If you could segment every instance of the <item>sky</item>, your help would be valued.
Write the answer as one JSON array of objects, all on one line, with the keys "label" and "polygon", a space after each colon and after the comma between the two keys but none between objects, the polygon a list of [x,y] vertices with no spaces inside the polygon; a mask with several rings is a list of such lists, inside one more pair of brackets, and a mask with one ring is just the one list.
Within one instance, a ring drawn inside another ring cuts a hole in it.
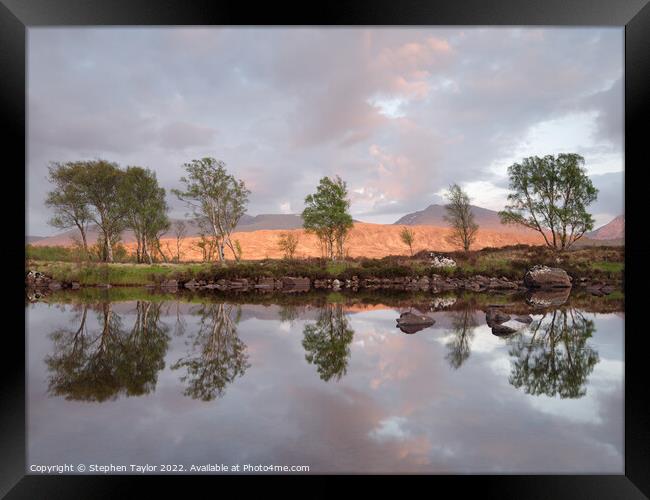
[{"label": "sky", "polygon": [[[178,27],[166,28],[32,28],[28,30],[28,141],[27,234],[45,236],[59,232],[48,225],[49,213],[43,203],[48,190],[48,163],[101,158],[123,165],[140,165],[154,170],[163,188],[179,188],[184,164],[196,158],[213,157],[225,162],[228,170],[252,190],[248,213],[301,213],[306,195],[314,191],[321,177],[339,175],[348,183],[353,217],[366,222],[392,223],[405,214],[442,202],[451,182],[466,189],[474,205],[502,210],[508,193],[507,166],[528,156],[570,152],[582,154],[588,174],[599,191],[598,200],[589,207],[599,227],[623,212],[624,168],[623,143],[623,77],[624,33],[622,28],[251,28]],[[188,210],[169,192],[170,216],[183,217]]]}]

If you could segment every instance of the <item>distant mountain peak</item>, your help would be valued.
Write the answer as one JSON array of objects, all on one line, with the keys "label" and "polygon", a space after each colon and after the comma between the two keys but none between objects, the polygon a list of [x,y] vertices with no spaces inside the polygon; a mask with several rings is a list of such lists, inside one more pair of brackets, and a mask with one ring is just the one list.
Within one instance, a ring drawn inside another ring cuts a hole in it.
[{"label": "distant mountain peak", "polygon": [[[407,214],[397,220],[394,224],[399,225],[426,225],[444,227],[448,225],[444,218],[446,211],[444,204],[429,204],[425,209]],[[494,229],[503,227],[497,212],[489,209],[473,205],[470,205],[476,222],[479,224],[479,227],[490,228]],[[517,230],[513,225],[512,229]]]},{"label": "distant mountain peak", "polygon": [[585,236],[591,239],[600,240],[620,239],[624,239],[625,225],[625,219],[624,215],[619,215],[613,219],[613,220],[591,232],[585,233]]}]

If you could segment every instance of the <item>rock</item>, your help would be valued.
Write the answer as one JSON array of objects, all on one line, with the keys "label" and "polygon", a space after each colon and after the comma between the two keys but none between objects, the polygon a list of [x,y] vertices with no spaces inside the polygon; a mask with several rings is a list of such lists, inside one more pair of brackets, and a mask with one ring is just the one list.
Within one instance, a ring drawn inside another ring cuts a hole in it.
[{"label": "rock", "polygon": [[328,288],[328,284],[327,280],[323,279],[317,279],[315,280],[314,281],[314,288],[319,289],[323,289]]},{"label": "rock", "polygon": [[488,286],[489,289],[504,290],[515,289],[519,288],[517,284],[506,280],[500,279],[502,280],[495,280],[490,282]]},{"label": "rock", "polygon": [[190,289],[198,288],[199,286],[198,282],[196,280],[192,279],[184,284],[184,287]]},{"label": "rock", "polygon": [[80,283],[78,282],[72,282],[71,284],[71,288],[74,289],[80,289]]},{"label": "rock", "polygon": [[161,283],[161,287],[163,288],[172,289],[178,288],[178,281],[174,279],[169,279],[171,280],[166,280]]},{"label": "rock", "polygon": [[234,279],[229,281],[226,285],[228,289],[244,289],[248,288],[249,284],[249,283],[248,279],[242,278],[244,279]]},{"label": "rock", "polygon": [[571,288],[571,282],[567,273],[562,268],[553,268],[538,265],[528,270],[524,277],[524,285],[528,288],[539,288],[543,289],[554,288]]},{"label": "rock", "polygon": [[431,260],[430,261],[431,266],[435,268],[445,268],[456,267],[456,263],[453,259],[446,257],[442,255],[438,255],[432,252],[430,255]]},{"label": "rock", "polygon": [[428,316],[415,314],[411,312],[403,312],[397,320],[397,326],[405,333],[411,334],[431,326],[435,323],[434,319]]},{"label": "rock", "polygon": [[283,277],[281,280],[282,284],[282,288],[299,289],[309,289],[310,285],[310,281],[309,278],[303,277]]},{"label": "rock", "polygon": [[275,286],[275,280],[272,278],[260,277],[254,287],[254,288],[258,289],[269,290],[273,290]]},{"label": "rock", "polygon": [[341,282],[337,279],[334,279],[332,282],[332,289],[335,290],[340,290],[341,286]]},{"label": "rock", "polygon": [[514,320],[515,321],[526,324],[529,324],[533,322],[533,318],[529,315],[518,315],[513,318]]}]

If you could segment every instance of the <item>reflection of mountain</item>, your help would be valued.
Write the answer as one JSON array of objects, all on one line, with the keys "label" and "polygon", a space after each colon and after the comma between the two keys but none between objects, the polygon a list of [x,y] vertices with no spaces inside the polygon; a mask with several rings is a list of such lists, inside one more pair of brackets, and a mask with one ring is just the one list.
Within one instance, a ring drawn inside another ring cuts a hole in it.
[{"label": "reflection of mountain", "polygon": [[124,327],[122,318],[112,310],[111,302],[101,303],[98,317],[101,327],[96,331],[90,331],[87,324],[88,304],[81,305],[78,317],[79,325],[76,330],[66,329],[55,330],[51,335],[54,345],[54,352],[46,357],[45,362],[51,374],[49,381],[49,392],[54,395],[64,395],[66,399],[86,401],[103,401],[117,398],[121,393],[130,396],[146,394],[154,390],[158,373],[164,366],[164,358],[168,344],[167,327],[160,322],[160,303],[138,301],[136,305],[136,319],[130,331]]},{"label": "reflection of mountain", "polygon": [[326,304],[321,310],[317,322],[305,325],[303,332],[303,346],[306,352],[306,360],[311,364],[315,365],[322,380],[327,381],[333,378],[338,381],[346,372],[350,353],[350,344],[353,338],[354,332],[349,325],[349,321],[340,304]]},{"label": "reflection of mountain", "polygon": [[187,382],[185,394],[195,399],[209,401],[217,397],[222,397],[226,386],[234,381],[238,376],[242,376],[249,366],[246,345],[237,335],[236,326],[239,321],[239,309],[232,305],[223,303],[212,303],[199,305],[193,313],[201,317],[199,325],[199,329],[193,337],[193,342],[189,354],[172,365],[172,369],[184,369],[186,374],[181,377],[181,382]]},{"label": "reflection of mountain", "polygon": [[541,319],[534,321],[530,326],[531,336],[519,335],[511,345],[509,353],[514,358],[509,382],[515,387],[524,389],[527,394],[553,396],[558,395],[562,398],[579,398],[585,395],[587,378],[599,360],[598,354],[587,342],[594,332],[594,322],[585,318],[581,312],[571,308],[562,308],[544,314]]}]

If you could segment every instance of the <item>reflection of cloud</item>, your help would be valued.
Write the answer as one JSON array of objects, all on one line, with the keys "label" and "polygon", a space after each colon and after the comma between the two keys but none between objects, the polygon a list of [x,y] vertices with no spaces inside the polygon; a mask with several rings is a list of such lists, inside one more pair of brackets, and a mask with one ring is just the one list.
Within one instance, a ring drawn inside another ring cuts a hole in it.
[{"label": "reflection of cloud", "polygon": [[[62,321],[62,313],[41,303],[28,310],[29,384],[29,460],[44,463],[58,456],[74,457],[95,452],[84,443],[92,442],[104,450],[106,460],[135,460],[150,457],[195,463],[199,460],[261,461],[310,464],[314,473],[334,471],[344,472],[561,473],[620,473],[623,465],[623,368],[622,319],[613,314],[593,317],[598,327],[592,341],[606,356],[593,370],[587,395],[579,400],[535,399],[513,388],[499,366],[509,363],[506,341],[493,336],[487,327],[478,327],[472,342],[472,361],[456,371],[448,370],[445,342],[430,340],[447,336],[442,328],[425,337],[401,335],[395,327],[396,311],[388,309],[350,314],[351,326],[364,345],[353,344],[348,374],[337,383],[324,383],[305,360],[301,340],[302,327],[315,316],[314,309],[302,311],[288,334],[279,327],[282,323],[261,306],[243,305],[244,318],[268,312],[266,320],[249,319],[238,324],[239,334],[251,351],[251,365],[245,376],[234,381],[218,404],[192,400],[183,396],[177,374],[166,367],[159,375],[156,391],[145,398],[129,398],[101,405],[68,406],[69,402],[43,396],[44,367],[42,361],[51,346],[43,332]],[[186,337],[172,338],[168,361],[186,351]],[[449,324],[450,312],[437,312],[437,324]],[[188,315],[188,333],[198,329],[198,317]],[[173,307],[163,320],[172,326],[176,319]],[[371,380],[381,379],[380,390],[371,390]],[[400,379],[400,367],[408,367],[408,374]],[[160,440],[161,431],[171,436],[169,441]],[[488,347],[493,341],[504,349]],[[66,309],[65,323],[72,311]],[[480,341],[488,343],[481,351]]]},{"label": "reflection of cloud", "polygon": [[598,425],[604,423],[599,413],[599,403],[597,399],[593,397],[593,390],[584,397],[580,400],[562,400],[558,397],[549,397],[545,395],[533,396],[527,396],[530,405],[538,411],[552,416],[577,422],[590,423]]},{"label": "reflection of cloud", "polygon": [[370,431],[369,436],[372,439],[382,442],[382,441],[394,439],[399,440],[403,440],[411,436],[410,432],[405,427],[408,421],[405,417],[393,416],[380,421],[378,426]]}]

